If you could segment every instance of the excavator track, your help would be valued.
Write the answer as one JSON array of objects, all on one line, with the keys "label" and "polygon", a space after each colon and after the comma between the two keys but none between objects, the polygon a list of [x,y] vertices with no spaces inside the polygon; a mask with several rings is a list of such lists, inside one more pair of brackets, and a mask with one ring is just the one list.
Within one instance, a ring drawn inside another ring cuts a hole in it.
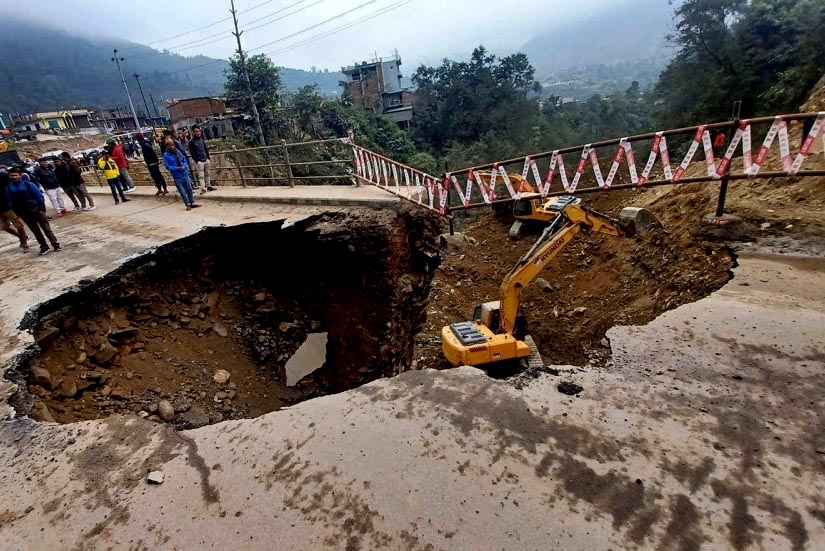
[{"label": "excavator track", "polygon": [[521,360],[526,363],[528,369],[543,369],[545,365],[535,342],[530,335],[526,335],[523,342],[529,346],[531,353],[528,357]]}]

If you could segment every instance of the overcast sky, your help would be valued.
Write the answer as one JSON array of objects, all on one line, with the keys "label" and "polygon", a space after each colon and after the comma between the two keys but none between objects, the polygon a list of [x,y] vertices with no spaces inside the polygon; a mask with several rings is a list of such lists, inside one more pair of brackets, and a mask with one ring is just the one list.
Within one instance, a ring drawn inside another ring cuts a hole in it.
[{"label": "overcast sky", "polygon": [[[336,69],[373,56],[387,56],[397,49],[410,74],[419,62],[432,63],[446,57],[464,57],[479,43],[499,53],[517,49],[539,30],[552,28],[560,23],[581,19],[605,9],[635,3],[632,0],[397,0],[236,0],[244,48],[252,53],[267,53],[277,65],[301,68],[311,67]],[[169,49],[185,55],[201,54],[225,58],[231,56],[236,45],[231,33],[231,20],[219,22],[229,16],[230,0],[112,0],[25,0],[16,4],[14,14],[81,35],[101,34]],[[354,25],[328,37],[320,37],[350,23]],[[328,22],[323,22],[350,10],[354,11]],[[375,14],[373,19],[356,23]],[[203,30],[188,32],[209,25]]]}]

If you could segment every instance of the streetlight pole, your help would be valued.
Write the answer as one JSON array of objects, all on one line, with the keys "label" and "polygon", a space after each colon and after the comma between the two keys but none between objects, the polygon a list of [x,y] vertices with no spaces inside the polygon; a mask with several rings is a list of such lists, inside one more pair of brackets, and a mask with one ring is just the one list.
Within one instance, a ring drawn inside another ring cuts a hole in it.
[{"label": "streetlight pole", "polygon": [[124,58],[117,56],[117,49],[113,50],[114,57],[111,58],[116,64],[122,80],[126,93],[129,103],[130,108],[132,113],[135,125],[136,131],[140,131],[140,125],[132,100],[120,63],[120,61],[124,61]]},{"label": "streetlight pole", "polygon": [[[147,117],[151,118],[151,113],[150,113],[148,105],[139,80],[139,74],[136,73],[132,76],[136,79],[139,89],[146,111]],[[154,125],[154,120],[152,125],[153,127]]]}]

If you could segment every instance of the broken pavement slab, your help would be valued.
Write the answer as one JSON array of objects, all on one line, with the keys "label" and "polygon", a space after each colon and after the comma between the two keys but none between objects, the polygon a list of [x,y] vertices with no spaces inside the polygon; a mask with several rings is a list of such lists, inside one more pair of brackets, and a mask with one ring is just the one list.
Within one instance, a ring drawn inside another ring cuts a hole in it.
[{"label": "broken pavement slab", "polygon": [[[249,420],[232,421],[183,432],[128,416],[66,425],[48,425],[22,420],[0,424],[0,462],[6,474],[0,495],[14,520],[0,526],[0,537],[12,548],[127,547],[137,539],[153,550],[209,546],[251,549],[327,549],[609,549],[817,550],[825,539],[821,496],[825,494],[822,458],[809,438],[823,418],[823,403],[809,397],[822,395],[825,379],[822,329],[825,325],[825,284],[820,276],[823,260],[742,257],[733,281],[708,298],[670,311],[646,326],[613,328],[607,333],[614,351],[613,366],[564,376],[588,390],[576,399],[555,391],[560,378],[544,373],[519,390],[472,368],[410,372]],[[149,470],[162,470],[169,481],[144,493],[139,486]],[[30,506],[39,514],[17,516]]]}]

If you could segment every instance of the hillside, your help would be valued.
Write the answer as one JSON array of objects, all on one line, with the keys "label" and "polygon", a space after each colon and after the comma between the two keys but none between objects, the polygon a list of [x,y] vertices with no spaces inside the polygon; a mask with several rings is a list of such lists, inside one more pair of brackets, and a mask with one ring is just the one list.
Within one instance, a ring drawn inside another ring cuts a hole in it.
[{"label": "hillside", "polygon": [[610,66],[626,62],[635,62],[643,60],[665,60],[670,54],[663,48],[665,37],[672,28],[672,6],[661,0],[637,0],[579,21],[555,25],[536,35],[519,49],[527,54],[531,62],[536,68],[537,76],[541,81],[570,69],[598,66]]},{"label": "hillside", "polygon": [[[137,87],[131,75],[138,72],[148,102],[150,92],[160,107],[163,98],[221,94],[223,89],[223,72],[228,64],[225,60],[218,60],[203,56],[186,57],[115,39],[84,39],[27,23],[6,21],[0,37],[0,49],[3,53],[3,61],[0,66],[0,112],[23,112],[76,106],[122,106],[126,102],[117,69],[111,59],[115,47],[125,59],[124,69],[130,89]],[[286,88],[293,90],[308,84],[317,84],[320,94],[338,94],[339,74],[332,72],[313,72],[283,67],[281,74]],[[137,93],[135,107],[142,111],[142,101]]]}]

